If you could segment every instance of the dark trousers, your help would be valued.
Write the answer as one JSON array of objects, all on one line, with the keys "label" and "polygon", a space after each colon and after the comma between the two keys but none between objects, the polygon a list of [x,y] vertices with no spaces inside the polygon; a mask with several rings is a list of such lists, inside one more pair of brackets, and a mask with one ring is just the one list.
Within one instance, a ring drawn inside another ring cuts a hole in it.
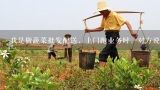
[{"label": "dark trousers", "polygon": [[49,52],[48,55],[48,59],[52,59],[51,58],[52,55],[56,60],[56,56],[55,52]]},{"label": "dark trousers", "polygon": [[72,60],[72,48],[65,48],[64,55],[64,57],[69,59],[69,62],[73,61]]},{"label": "dark trousers", "polygon": [[99,61],[107,62],[107,60],[105,60],[109,57],[107,56],[110,56],[110,58],[111,56],[113,63],[115,58],[119,59],[119,57],[118,52],[116,47],[118,40],[120,36],[119,35],[119,31],[106,31],[105,36],[106,34],[106,45],[100,53],[99,56]]}]

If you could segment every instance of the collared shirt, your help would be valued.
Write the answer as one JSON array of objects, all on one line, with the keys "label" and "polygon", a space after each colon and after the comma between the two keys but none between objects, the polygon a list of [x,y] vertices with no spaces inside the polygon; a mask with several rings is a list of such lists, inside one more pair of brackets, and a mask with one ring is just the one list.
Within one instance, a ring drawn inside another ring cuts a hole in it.
[{"label": "collared shirt", "polygon": [[126,20],[127,19],[125,19],[120,15],[115,12],[111,11],[108,17],[106,18],[103,17],[101,25],[102,28],[104,28],[104,30],[115,30],[119,31],[121,28],[121,26],[123,26]]}]

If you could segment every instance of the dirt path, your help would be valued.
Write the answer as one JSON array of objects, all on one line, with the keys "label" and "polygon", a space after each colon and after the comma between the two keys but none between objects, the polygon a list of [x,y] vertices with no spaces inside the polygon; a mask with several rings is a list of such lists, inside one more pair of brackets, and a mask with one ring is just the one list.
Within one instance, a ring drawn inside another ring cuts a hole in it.
[{"label": "dirt path", "polygon": [[5,90],[5,86],[4,75],[2,71],[0,69],[0,90]]}]

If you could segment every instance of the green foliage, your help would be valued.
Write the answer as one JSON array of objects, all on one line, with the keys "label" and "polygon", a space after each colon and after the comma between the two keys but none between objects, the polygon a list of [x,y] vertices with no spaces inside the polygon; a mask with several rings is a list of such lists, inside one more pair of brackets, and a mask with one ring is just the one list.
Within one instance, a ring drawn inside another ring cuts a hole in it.
[{"label": "green foliage", "polygon": [[28,66],[30,59],[27,57],[18,57],[16,56],[17,52],[16,48],[14,46],[11,42],[7,41],[2,41],[3,45],[4,49],[3,47],[4,50],[1,50],[0,54],[1,52],[1,57],[3,64],[3,69],[7,75],[11,76],[13,74],[19,73],[23,70],[22,69],[26,68],[26,66]]},{"label": "green foliage", "polygon": [[94,80],[91,74],[93,73],[85,71],[84,71],[80,69],[74,69],[72,73],[72,76],[68,78],[65,80],[64,81],[61,86],[61,89],[59,90],[96,90],[95,85],[94,87],[95,83],[94,85]]},{"label": "green foliage", "polygon": [[65,68],[67,67],[67,62],[65,61],[55,61],[54,66],[54,70],[55,68],[54,72],[55,72],[57,76],[59,76],[61,71]]},{"label": "green foliage", "polygon": [[150,70],[146,68],[140,67],[139,66],[137,61],[135,60],[132,61],[134,62],[129,62],[129,61],[123,58],[121,60],[117,61],[114,65],[115,71],[116,69],[115,75],[114,75],[117,80],[116,80],[119,86],[118,87],[119,90],[126,90],[130,88],[134,88],[135,85],[143,85],[148,79],[150,75]]},{"label": "green foliage", "polygon": [[153,64],[155,69],[160,70],[160,59],[154,59],[152,60],[152,64]]},{"label": "green foliage", "polygon": [[151,75],[151,71],[149,69],[141,67],[139,67],[138,62],[136,60],[132,60],[134,61],[132,62],[123,58],[121,58],[121,59],[115,62],[116,63],[108,62],[107,61],[107,66],[98,70],[98,72],[95,78],[96,78],[96,83],[97,81],[100,90],[125,90],[134,89],[135,86],[140,85],[144,85],[150,76]]},{"label": "green foliage", "polygon": [[55,89],[57,85],[55,85],[57,84],[53,82],[53,78],[50,73],[50,70],[49,69],[46,71],[42,73],[40,69],[38,67],[36,68],[32,68],[32,70],[30,73],[29,71],[23,72],[17,74],[13,74],[9,79],[7,83],[7,89],[10,90],[51,90]]},{"label": "green foliage", "polygon": [[113,63],[109,61],[108,63],[107,61],[107,66],[103,68],[98,68],[97,70],[97,74],[95,76],[95,80],[97,84],[98,90],[116,90],[115,86],[116,88],[116,82],[115,84],[116,79],[114,77],[114,73],[113,66],[114,64]]},{"label": "green foliage", "polygon": [[14,59],[16,54],[16,48],[14,47],[14,43],[11,43],[10,41],[4,40],[6,41],[1,41],[3,47],[2,48],[0,51],[0,53],[1,57],[0,57],[2,60],[2,62],[6,64],[10,64],[12,59]]},{"label": "green foliage", "polygon": [[56,61],[55,64],[58,68],[61,68],[66,67],[67,61],[63,61],[65,60],[61,61]]},{"label": "green foliage", "polygon": [[151,87],[156,87],[156,88],[160,87],[160,75],[158,71],[156,70],[153,74],[152,72],[152,76],[151,74],[148,80],[147,80],[144,86]]},{"label": "green foliage", "polygon": [[0,50],[0,53],[3,64],[3,70],[5,73],[7,77],[5,78],[7,79],[6,84],[6,89],[9,90],[53,90],[57,85],[57,84],[53,82],[53,77],[52,77],[49,69],[45,71],[40,70],[39,67],[35,68],[33,66],[31,72],[28,71],[28,67],[30,59],[27,57],[17,57],[16,55],[17,51],[12,44],[8,41],[4,41],[2,42],[3,46],[3,50]]},{"label": "green foliage", "polygon": [[[135,59],[133,61],[122,58],[114,63],[110,62],[107,62],[107,66],[105,67],[99,68],[99,67],[93,70],[85,71],[82,70],[77,67],[77,60],[75,65],[72,65],[75,63],[68,63],[67,61],[63,60],[54,60],[56,61],[49,60],[45,58],[47,56],[41,56],[42,58],[36,57],[42,55],[43,55],[48,52],[44,51],[26,50],[25,51],[25,52],[18,50],[7,41],[3,41],[3,47],[0,51],[0,59],[3,64],[0,65],[1,66],[3,66],[3,71],[7,74],[6,77],[6,89],[11,90],[51,90],[55,89],[66,90],[130,90],[134,88],[136,87],[134,86],[156,86],[156,87],[160,86],[160,82],[159,65],[159,61],[156,61],[156,57],[154,62],[152,61],[154,65],[154,72],[148,68],[139,67],[138,63]],[[30,56],[36,59],[34,59],[31,63],[29,58],[25,57],[26,55]],[[59,79],[64,73],[65,75],[63,76],[66,76],[63,80]],[[77,59],[78,52],[77,51],[74,57]],[[17,55],[23,55],[23,57],[20,57]],[[56,77],[56,79],[54,78],[52,77]],[[60,86],[59,88],[59,84],[60,82]]]},{"label": "green foliage", "polygon": [[17,74],[21,72],[22,72],[22,70],[28,67],[30,60],[28,57],[23,57],[25,58],[21,57],[16,57],[13,61],[11,65],[10,75],[13,74]]}]

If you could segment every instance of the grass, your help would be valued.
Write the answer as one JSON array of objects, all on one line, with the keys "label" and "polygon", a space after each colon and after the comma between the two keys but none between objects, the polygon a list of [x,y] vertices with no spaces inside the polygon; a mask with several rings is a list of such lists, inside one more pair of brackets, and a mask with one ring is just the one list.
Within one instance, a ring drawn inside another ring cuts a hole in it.
[{"label": "grass", "polygon": [[[67,62],[67,60],[66,59],[62,59],[56,60],[52,57],[52,59],[50,60],[46,59],[48,58],[47,54],[47,50],[19,50],[18,53],[18,55],[23,56],[27,56],[31,58],[31,66],[38,66],[42,67],[46,65],[46,66],[50,66],[51,69],[52,67],[55,63],[65,62],[67,65],[67,66],[69,65],[76,64],[76,68],[78,68],[79,59],[78,55],[78,51],[77,50],[73,50],[73,58],[72,63]],[[151,52],[150,66],[152,67],[153,64],[155,64],[155,62],[159,62],[160,60],[156,57],[158,57],[158,53],[157,55],[158,52],[154,50],[154,51]],[[119,51],[119,56],[122,57],[126,57],[124,58],[129,59],[131,58],[130,55],[130,50],[119,50],[118,53]],[[60,50],[56,53],[58,57],[63,57],[64,52],[62,51],[64,50]],[[98,54],[95,56],[98,57]]]},{"label": "grass", "polygon": [[[67,61],[66,59],[62,59],[56,60],[52,57],[52,58],[53,59],[49,60],[48,61],[47,50],[18,50],[18,51],[17,55],[20,56],[27,56],[31,58],[31,63],[33,64],[30,64],[36,66],[34,65],[52,64],[50,63],[54,64],[54,63],[62,61],[62,62],[65,61],[63,62]],[[160,61],[158,58],[158,52],[155,50],[154,49],[151,53],[150,65],[152,66],[152,64],[154,64],[156,62]],[[78,50],[73,50],[73,58],[72,63],[65,62],[67,63],[65,64],[78,64],[79,59],[78,54],[79,53]],[[130,55],[130,50],[118,50],[120,58],[121,57],[126,57],[124,58],[129,59],[131,58]],[[58,57],[63,57],[64,55],[64,51],[62,50],[60,50],[56,53]],[[95,56],[98,57],[98,54]],[[78,66],[77,67],[78,69]]]}]

